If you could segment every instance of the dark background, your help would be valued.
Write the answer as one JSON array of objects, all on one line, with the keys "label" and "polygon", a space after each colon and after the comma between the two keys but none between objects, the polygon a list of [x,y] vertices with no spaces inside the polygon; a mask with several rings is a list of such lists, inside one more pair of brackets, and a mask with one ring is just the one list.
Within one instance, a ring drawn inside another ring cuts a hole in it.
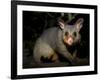
[{"label": "dark background", "polygon": [[[74,24],[78,18],[82,18],[84,19],[84,23],[82,28],[80,32],[81,36],[82,36],[81,41],[81,43],[78,48],[78,52],[77,56],[80,58],[87,58],[89,62],[89,23],[90,25],[89,20],[89,14],[84,14],[68,13],[64,13],[64,15],[63,17],[61,13],[42,12],[38,12],[28,11],[23,11],[23,68],[28,68],[37,67],[33,65],[34,61],[33,57],[33,53],[34,45],[36,40],[42,33],[45,29],[52,27],[57,26],[57,21],[59,18],[63,19],[63,20],[68,22],[68,24]],[[89,63],[88,64],[89,66]]]}]

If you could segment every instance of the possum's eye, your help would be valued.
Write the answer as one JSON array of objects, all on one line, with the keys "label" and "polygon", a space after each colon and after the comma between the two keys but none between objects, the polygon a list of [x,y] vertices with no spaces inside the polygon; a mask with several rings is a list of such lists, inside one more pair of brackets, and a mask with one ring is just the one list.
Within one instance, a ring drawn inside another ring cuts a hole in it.
[{"label": "possum's eye", "polygon": [[77,34],[76,31],[75,33],[74,31],[73,34],[76,38]]},{"label": "possum's eye", "polygon": [[68,36],[68,32],[65,32],[65,35]]}]

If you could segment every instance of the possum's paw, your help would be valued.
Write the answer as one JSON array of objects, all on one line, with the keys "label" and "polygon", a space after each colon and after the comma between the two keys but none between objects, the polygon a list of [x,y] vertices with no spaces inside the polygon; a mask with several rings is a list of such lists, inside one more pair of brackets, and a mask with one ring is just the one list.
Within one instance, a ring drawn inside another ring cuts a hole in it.
[{"label": "possum's paw", "polygon": [[41,56],[41,61],[44,63],[52,63],[57,62],[58,58],[56,55],[53,54],[48,57]]},{"label": "possum's paw", "polygon": [[75,57],[74,60],[74,65],[79,66],[84,65],[88,65],[89,64],[89,60],[86,58],[80,59],[82,58]]},{"label": "possum's paw", "polygon": [[50,63],[54,62],[52,59],[53,56],[49,57],[51,58],[42,56],[41,59],[42,62],[45,63]]}]

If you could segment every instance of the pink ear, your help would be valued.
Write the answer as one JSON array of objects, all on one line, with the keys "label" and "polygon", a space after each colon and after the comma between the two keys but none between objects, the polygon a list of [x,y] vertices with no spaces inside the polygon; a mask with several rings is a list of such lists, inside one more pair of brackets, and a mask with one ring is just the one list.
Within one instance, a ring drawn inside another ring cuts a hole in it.
[{"label": "pink ear", "polygon": [[61,29],[64,29],[64,21],[60,21],[58,22]]},{"label": "pink ear", "polygon": [[84,18],[79,18],[76,22],[75,24],[77,29],[80,30],[82,28],[84,20],[82,19]]}]

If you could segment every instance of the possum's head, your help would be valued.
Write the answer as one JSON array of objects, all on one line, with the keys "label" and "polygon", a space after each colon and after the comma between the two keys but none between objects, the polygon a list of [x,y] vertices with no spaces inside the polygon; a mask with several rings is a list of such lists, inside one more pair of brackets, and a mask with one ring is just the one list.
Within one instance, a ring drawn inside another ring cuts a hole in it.
[{"label": "possum's head", "polygon": [[63,20],[59,21],[59,25],[63,33],[63,39],[64,43],[70,46],[71,46],[76,43],[80,41],[81,37],[79,33],[79,32],[83,25],[83,21],[85,21],[81,18],[77,20],[74,25],[70,25],[66,24]]}]

